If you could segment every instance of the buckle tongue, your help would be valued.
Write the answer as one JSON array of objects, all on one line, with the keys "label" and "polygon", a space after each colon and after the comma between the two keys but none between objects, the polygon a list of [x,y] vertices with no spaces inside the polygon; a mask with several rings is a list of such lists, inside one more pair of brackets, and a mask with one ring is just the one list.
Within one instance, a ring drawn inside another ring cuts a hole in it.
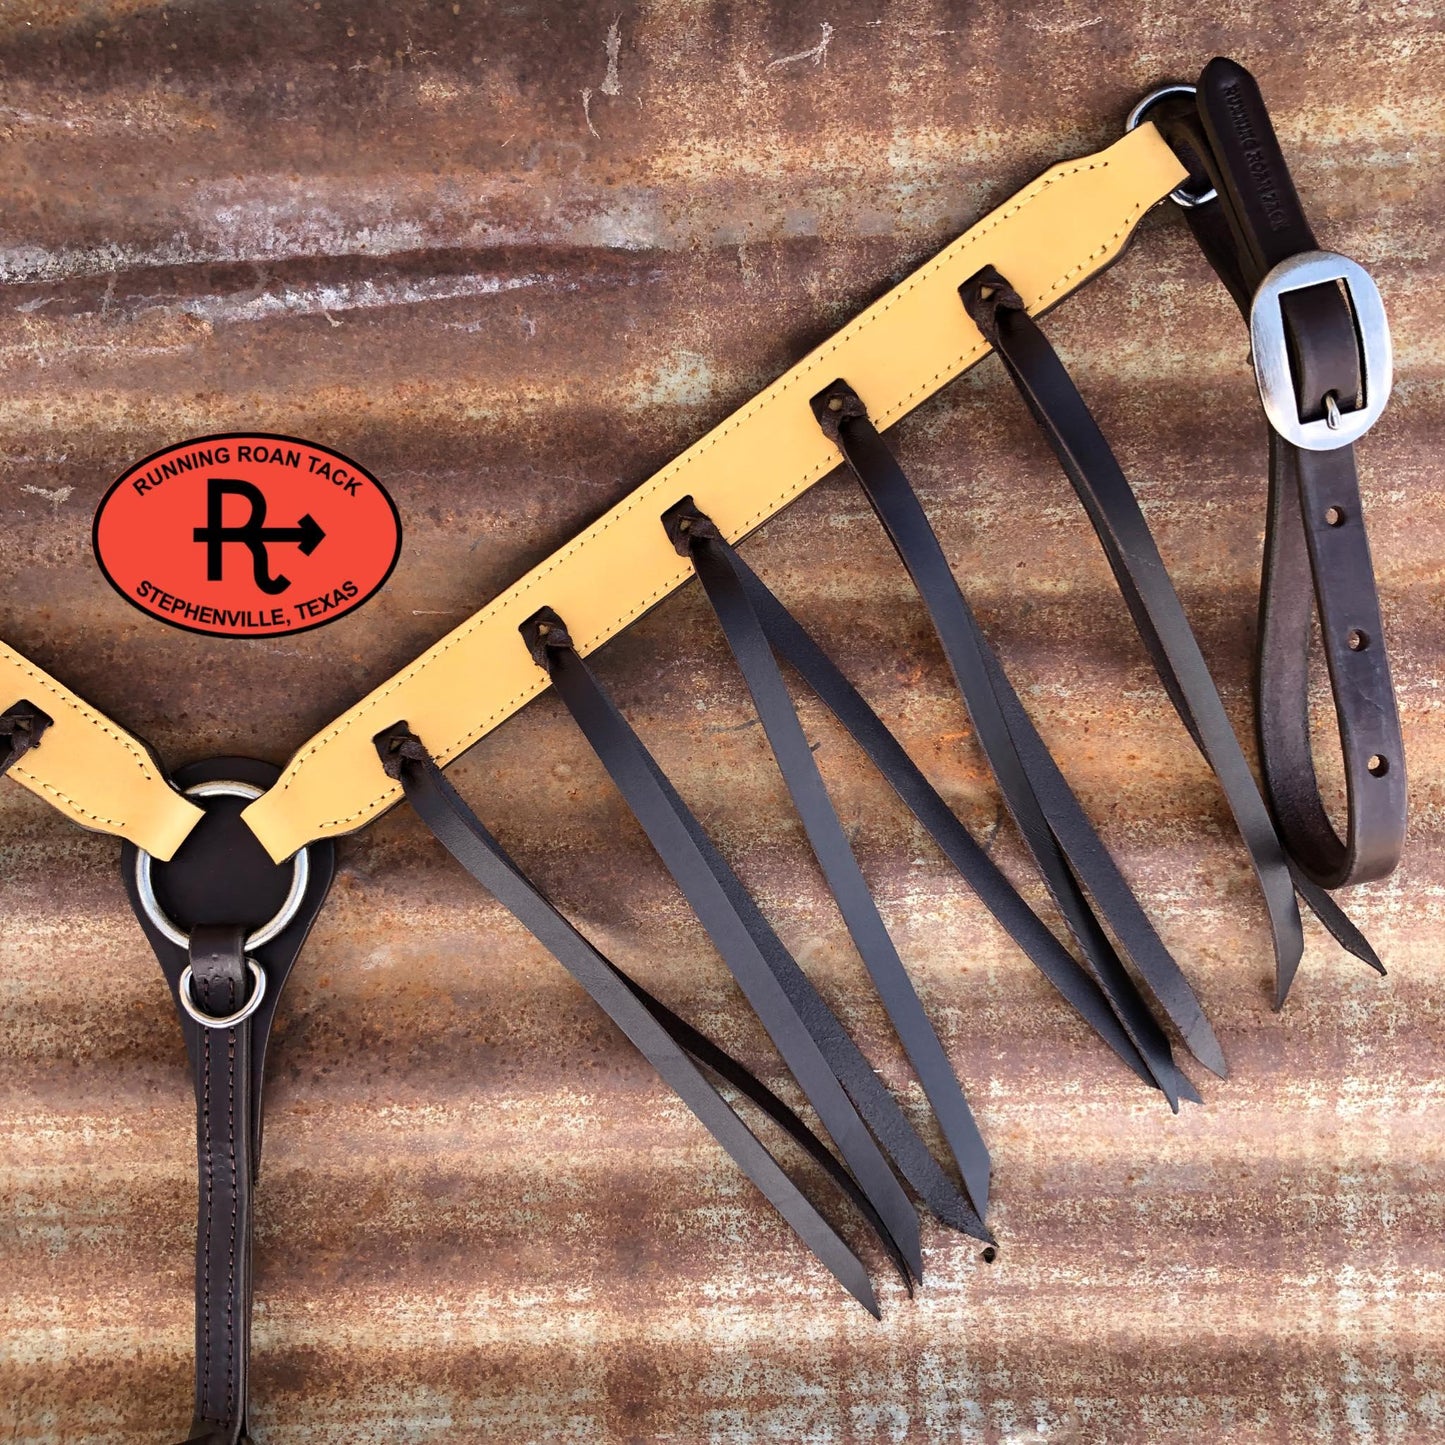
[{"label": "buckle tongue", "polygon": [[[1369,273],[1360,264],[1338,253],[1308,250],[1285,259],[1268,272],[1252,299],[1249,324],[1254,365],[1263,408],[1272,427],[1283,438],[1303,450],[1326,451],[1347,446],[1367,432],[1383,412],[1392,387],[1392,349],[1389,328],[1380,293]],[[1286,293],[1328,283],[1344,283],[1361,352],[1362,405],[1343,411],[1333,394],[1325,399],[1326,416],[1310,421],[1302,420],[1289,357],[1281,299]]]}]

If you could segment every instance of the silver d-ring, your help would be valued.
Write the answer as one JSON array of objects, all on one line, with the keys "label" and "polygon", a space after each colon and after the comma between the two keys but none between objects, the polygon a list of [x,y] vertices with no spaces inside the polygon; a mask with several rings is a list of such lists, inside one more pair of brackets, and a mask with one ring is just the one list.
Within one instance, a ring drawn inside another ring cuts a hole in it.
[{"label": "silver d-ring", "polygon": [[215,1029],[226,1029],[236,1026],[251,1016],[258,1009],[264,998],[266,990],[266,974],[254,960],[247,958],[247,962],[253,985],[250,996],[240,1009],[231,1015],[220,1017],[207,1014],[199,1009],[192,998],[193,974],[191,965],[187,964],[180,977],[178,985],[179,998],[183,1008],[190,1017],[203,1027]]},{"label": "silver d-ring", "polygon": [[[274,916],[245,939],[243,947],[247,954],[275,939],[297,917],[309,883],[309,862],[307,850],[304,846],[293,858],[291,885],[281,907]],[[155,891],[152,875],[152,856],[144,850],[138,850],[135,869],[136,890],[143,912],[161,934],[178,947],[189,948],[189,935],[178,928],[160,907]],[[183,790],[188,797],[230,796],[253,800],[261,796],[264,790],[254,785],[238,781],[218,780],[196,784]],[[183,988],[182,999],[187,998]]]},{"label": "silver d-ring", "polygon": [[[1133,131],[1141,124],[1147,113],[1158,102],[1171,95],[1186,95],[1192,97],[1197,96],[1197,86],[1179,83],[1169,83],[1161,86],[1144,96],[1130,111],[1125,126],[1126,133]],[[1184,208],[1193,208],[1207,203],[1217,198],[1217,189],[1210,187],[1206,192],[1196,193],[1181,185],[1170,192],[1170,199]]]}]

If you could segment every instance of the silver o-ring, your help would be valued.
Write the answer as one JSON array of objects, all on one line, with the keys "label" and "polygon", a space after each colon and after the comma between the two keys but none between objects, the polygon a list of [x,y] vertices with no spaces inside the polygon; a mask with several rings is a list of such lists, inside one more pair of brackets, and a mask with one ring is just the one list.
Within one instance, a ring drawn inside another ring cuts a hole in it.
[{"label": "silver o-ring", "polygon": [[[294,857],[291,886],[276,915],[245,938],[243,947],[248,954],[276,938],[298,915],[309,881],[309,863],[307,850],[304,846]],[[138,850],[135,869],[136,890],[143,912],[158,930],[171,942],[181,948],[189,947],[189,935],[178,928],[160,907],[155,891],[152,875],[152,856],[144,850]],[[184,790],[189,797],[233,796],[253,800],[261,796],[264,790],[252,784],[236,781],[218,780],[196,784]],[[182,1000],[186,1000],[186,991],[182,988]]]},{"label": "silver o-ring", "polygon": [[[1133,131],[1141,124],[1149,109],[1161,100],[1172,95],[1186,95],[1193,97],[1197,95],[1197,86],[1172,82],[1159,87],[1142,98],[1130,111],[1125,126],[1126,133]],[[1182,207],[1192,208],[1205,204],[1217,198],[1217,190],[1211,186],[1206,192],[1196,193],[1181,185],[1170,192],[1170,199]]]},{"label": "silver o-ring", "polygon": [[229,1016],[219,1017],[205,1013],[196,1006],[192,997],[193,974],[191,965],[187,964],[179,979],[178,989],[181,1005],[190,1017],[203,1027],[214,1029],[226,1029],[236,1026],[248,1018],[258,1009],[264,998],[266,990],[266,974],[254,960],[247,958],[247,962],[253,985],[250,996],[240,1009]]}]

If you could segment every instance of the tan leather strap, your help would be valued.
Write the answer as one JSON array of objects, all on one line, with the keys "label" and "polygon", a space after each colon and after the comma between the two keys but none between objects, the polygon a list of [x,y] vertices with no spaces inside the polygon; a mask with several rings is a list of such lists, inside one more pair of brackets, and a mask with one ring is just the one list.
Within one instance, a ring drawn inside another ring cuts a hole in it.
[{"label": "tan leather strap", "polygon": [[1118,256],[1143,213],[1186,178],[1186,170],[1151,125],[1144,125],[1103,152],[1056,166],[985,218],[564,547],[299,749],[275,787],[248,808],[245,817],[272,857],[282,860],[308,841],[356,830],[399,799],[401,786],[381,775],[371,739],[404,718],[443,764],[455,758],[545,688],[547,681],[518,641],[518,626],[546,604],[566,615],[580,654],[591,653],[690,577],[690,566],[668,546],[658,518],[689,493],[732,543],[748,534],[838,464],[839,453],[813,420],[808,399],[841,374],[848,377],[881,427],[897,420],[986,354],[988,345],[957,303],[957,286],[989,262],[1004,268],[1035,313],[1050,307]]},{"label": "tan leather strap", "polygon": [[170,858],[202,814],[200,809],[173,789],[144,745],[11,648],[0,641],[0,712],[23,700],[41,709],[51,720],[39,745],[28,749],[6,774],[87,828],[120,836],[162,860]]}]

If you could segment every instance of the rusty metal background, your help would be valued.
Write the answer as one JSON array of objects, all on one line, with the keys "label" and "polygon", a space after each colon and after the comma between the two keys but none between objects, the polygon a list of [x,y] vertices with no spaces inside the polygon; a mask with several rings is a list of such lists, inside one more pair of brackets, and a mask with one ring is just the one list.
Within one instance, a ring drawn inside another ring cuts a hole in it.
[{"label": "rusty metal background", "polygon": [[[1235,1069],[1176,1120],[1073,1021],[816,708],[805,711],[862,856],[993,1146],[998,1260],[930,1225],[925,1290],[912,1302],[883,1276],[883,1324],[853,1308],[559,968],[452,866],[404,810],[343,845],[340,883],[288,991],[278,1027],[259,1218],[254,1422],[258,1441],[1403,1442],[1445,1440],[1441,930],[1441,254],[1445,89],[1439,5],[862,3],[452,4],[412,0],[6,1],[0,28],[0,633],[179,762],[225,750],[276,759],[639,481],[879,291],[1050,162],[1108,142],[1136,95],[1225,51],[1259,73],[1323,242],[1371,265],[1393,310],[1400,384],[1362,463],[1414,778],[1413,842],[1400,875],[1348,900],[1392,969],[1380,982],[1315,929],[1288,1013],[1270,1014],[1265,920],[1220,799],[1149,671],[1086,522],[995,364],[983,365],[896,429],[954,562],[1053,746],[1202,993]],[[174,1441],[188,1411],[193,1161],[184,1056],[158,971],[124,906],[113,841],[79,832],[15,786],[0,788],[0,1434],[26,1444]],[[388,589],[355,617],[279,642],[212,641],[146,620],[107,589],[89,555],[92,508],[128,463],[188,434],[244,428],[302,434],[350,453],[382,476],[405,516],[406,552]],[[1123,455],[1242,729],[1263,507],[1263,434],[1238,319],[1167,206],[1149,218],[1130,256],[1047,322]],[[694,587],[602,653],[603,675],[909,1107],[923,1106],[813,868],[734,673]],[[776,1079],[767,1043],[561,710],[544,697],[453,770],[485,818],[584,927],[656,989]],[[749,544],[748,556],[823,635],[977,830],[993,835],[998,809],[920,610],[854,487],[832,477]],[[1039,895],[1006,826],[996,856]]]}]

